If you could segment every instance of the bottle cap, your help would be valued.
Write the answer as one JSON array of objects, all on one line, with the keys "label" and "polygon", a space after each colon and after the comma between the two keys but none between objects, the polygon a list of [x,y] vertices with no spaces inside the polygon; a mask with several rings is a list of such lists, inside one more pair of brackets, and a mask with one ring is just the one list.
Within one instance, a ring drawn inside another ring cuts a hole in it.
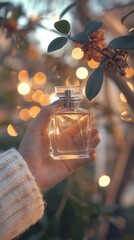
[{"label": "bottle cap", "polygon": [[78,98],[82,97],[82,87],[80,86],[56,86],[55,89],[56,96],[60,98]]}]

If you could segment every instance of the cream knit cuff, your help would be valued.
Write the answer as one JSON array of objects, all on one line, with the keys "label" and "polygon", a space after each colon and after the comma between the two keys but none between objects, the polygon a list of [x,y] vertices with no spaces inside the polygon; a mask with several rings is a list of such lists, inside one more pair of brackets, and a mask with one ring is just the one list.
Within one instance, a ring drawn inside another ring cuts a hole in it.
[{"label": "cream knit cuff", "polygon": [[39,189],[34,178],[31,173],[26,163],[18,152],[14,148],[0,154],[0,240],[9,240],[14,238],[23,232],[38,221],[42,217],[44,210],[44,203]]}]

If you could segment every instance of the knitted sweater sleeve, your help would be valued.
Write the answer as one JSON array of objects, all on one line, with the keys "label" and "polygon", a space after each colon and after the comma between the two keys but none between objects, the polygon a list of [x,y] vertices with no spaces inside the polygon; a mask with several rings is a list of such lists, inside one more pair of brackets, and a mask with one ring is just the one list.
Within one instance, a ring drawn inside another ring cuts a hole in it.
[{"label": "knitted sweater sleeve", "polygon": [[0,240],[10,240],[16,237],[22,233],[32,225],[36,223],[42,216],[44,211],[44,204],[42,196],[33,176],[32,175],[26,163],[18,152],[14,149],[11,149],[3,153],[0,153]]}]

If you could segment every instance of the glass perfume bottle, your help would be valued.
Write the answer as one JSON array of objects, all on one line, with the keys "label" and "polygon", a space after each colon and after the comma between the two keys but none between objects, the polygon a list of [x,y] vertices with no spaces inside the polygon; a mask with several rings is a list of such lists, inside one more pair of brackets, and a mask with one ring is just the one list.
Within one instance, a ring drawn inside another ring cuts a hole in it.
[{"label": "glass perfume bottle", "polygon": [[70,87],[63,86],[59,86],[55,88],[56,95],[62,103],[62,107],[55,112],[51,117],[49,128],[50,144],[50,154],[54,160],[68,160],[82,158],[89,158],[90,142],[90,132],[92,125],[93,115],[88,112],[90,111],[80,108],[80,102],[82,95],[82,90],[80,86],[68,86]]}]

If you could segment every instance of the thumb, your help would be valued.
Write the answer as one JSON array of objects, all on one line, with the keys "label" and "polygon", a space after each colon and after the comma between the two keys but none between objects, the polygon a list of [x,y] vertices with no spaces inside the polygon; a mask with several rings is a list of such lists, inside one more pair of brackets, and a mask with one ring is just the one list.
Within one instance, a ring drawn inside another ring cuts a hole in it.
[{"label": "thumb", "polygon": [[39,113],[35,119],[33,120],[32,125],[33,130],[37,127],[39,129],[43,129],[41,128],[45,129],[47,128],[50,120],[50,116],[59,108],[61,107],[61,103],[58,101],[53,102],[52,104],[42,107],[41,111]]}]

